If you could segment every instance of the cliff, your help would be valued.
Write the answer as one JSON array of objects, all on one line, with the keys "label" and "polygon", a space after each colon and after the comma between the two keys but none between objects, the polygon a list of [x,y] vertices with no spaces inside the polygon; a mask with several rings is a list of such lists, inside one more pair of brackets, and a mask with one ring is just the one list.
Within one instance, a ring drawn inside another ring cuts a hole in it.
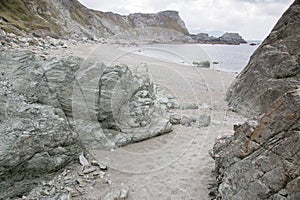
[{"label": "cliff", "polygon": [[86,8],[76,0],[4,0],[0,2],[0,42],[2,37],[14,35],[28,37],[40,37],[44,38],[48,36],[61,39],[90,40],[98,41],[99,38],[109,38],[113,41],[121,40],[139,42],[186,42],[190,43],[197,42],[222,43],[227,44],[238,44],[246,42],[238,35],[234,34],[225,35],[219,38],[209,37],[209,39],[200,37],[197,35],[191,35],[187,29],[184,22],[180,17],[178,12],[170,10],[154,13],[144,14],[146,13],[136,13],[125,16],[110,12],[102,12]]},{"label": "cliff", "polygon": [[216,184],[211,193],[215,199],[222,199],[226,200],[237,199],[241,199],[250,200],[254,199],[285,200],[293,200],[300,199],[300,153],[300,106],[300,58],[299,44],[300,18],[300,1],[296,0],[291,6],[283,15],[267,38],[252,56],[250,62],[232,85],[227,96],[230,106],[237,111],[249,116],[255,116],[261,113],[261,115],[255,118],[235,127],[234,135],[228,136],[224,136],[217,140],[213,149],[212,156],[215,160],[215,168]]},{"label": "cliff", "polygon": [[265,113],[268,108],[277,98],[281,96],[289,90],[297,88],[300,83],[300,69],[299,65],[300,59],[300,34],[300,2],[297,0],[283,15],[270,34],[252,56],[248,64],[242,72],[238,76],[231,86],[227,94],[227,99],[231,108],[247,116],[256,116],[254,115]]},{"label": "cliff", "polygon": [[245,43],[248,43],[237,33],[227,33],[229,32],[225,33],[221,36],[219,37],[209,36],[208,34],[204,33],[200,33],[196,35],[191,35],[192,39],[197,42],[202,43],[210,43],[215,44],[213,43],[220,44],[228,44],[237,45]]},{"label": "cliff", "polygon": [[[115,35],[132,34],[136,34],[136,30],[151,28],[161,28],[176,32],[178,35],[183,36],[188,34],[188,31],[180,17],[177,11],[165,11],[154,14],[144,14],[138,13],[125,16],[109,12],[104,12],[92,10],[85,7],[76,0],[19,0],[5,0],[0,2],[0,28],[6,32],[18,35],[31,34],[39,37],[48,36],[56,38],[80,38],[85,37],[93,39],[96,38],[110,37]],[[149,32],[147,37],[154,37],[154,35]]]}]

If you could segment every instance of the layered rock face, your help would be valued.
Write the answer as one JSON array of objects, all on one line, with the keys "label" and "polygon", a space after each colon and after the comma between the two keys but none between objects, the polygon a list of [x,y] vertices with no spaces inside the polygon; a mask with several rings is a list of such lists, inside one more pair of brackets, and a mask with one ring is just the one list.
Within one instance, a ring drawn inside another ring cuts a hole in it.
[{"label": "layered rock face", "polygon": [[169,30],[176,32],[177,37],[189,34],[184,23],[179,16],[178,12],[174,11],[166,11],[153,14],[144,14],[138,13],[125,16],[109,12],[104,12],[92,10],[85,7],[76,0],[66,0],[62,1],[58,0],[47,0],[32,1],[27,0],[23,1],[19,0],[14,0],[12,1],[0,1],[0,23],[1,29],[9,33],[14,33],[18,35],[31,34],[42,37],[49,36],[57,38],[72,38],[76,39],[84,37],[91,38],[89,39],[106,38],[116,35],[120,37],[125,34],[129,40],[129,36],[143,33],[136,32],[136,30],[145,29],[149,29],[144,39],[155,39],[156,32],[151,29],[152,28],[160,28],[160,31]]},{"label": "layered rock face", "polygon": [[300,83],[300,34],[300,1],[295,1],[293,5],[285,12],[274,28],[271,33],[251,57],[250,61],[243,71],[238,76],[231,86],[227,94],[227,99],[231,107],[235,110],[247,116],[254,116],[265,112],[272,103],[275,100],[289,90],[296,88]]},{"label": "layered rock face", "polygon": [[[92,10],[85,7],[76,0],[4,0],[0,2],[0,43],[9,43],[15,41],[15,36],[24,37],[44,38],[48,36],[53,38],[66,39],[72,39],[78,41],[91,41],[100,42],[105,38],[117,43],[134,42],[160,43],[173,42],[185,42],[190,43],[199,42],[237,44],[246,42],[237,34],[229,33],[219,38],[213,37],[203,37],[203,34],[191,35],[188,31],[183,20],[180,17],[178,12],[170,10],[150,14],[138,13],[130,14],[126,16],[110,12],[104,12]],[[26,41],[22,37],[21,42],[37,45],[41,41],[32,40]]]},{"label": "layered rock face", "polygon": [[217,175],[218,186],[217,187],[217,197],[230,200],[237,199],[277,199],[284,200],[286,199],[295,200],[300,198],[300,152],[300,111],[299,107],[300,103],[300,89],[298,89],[287,93],[282,97],[275,101],[272,107],[268,109],[265,115],[259,121],[248,121],[242,125],[235,131],[234,136],[224,137],[218,140],[215,145],[213,151],[213,156],[216,162],[215,172]]},{"label": "layered rock face", "polygon": [[196,41],[196,42],[203,43],[212,43],[225,44],[240,45],[238,44],[248,43],[237,33],[226,33],[219,37],[209,36],[208,34],[202,33],[200,33],[196,35],[191,35],[192,39]]},{"label": "layered rock face", "polygon": [[219,38],[221,42],[230,43],[234,44],[247,43],[238,33],[226,33],[224,34]]},{"label": "layered rock face", "polygon": [[49,60],[45,60],[29,52],[1,52],[0,53],[0,158],[0,199],[5,199],[19,197],[31,190],[37,182],[54,174],[75,159],[79,153],[87,149],[98,149],[113,148],[149,138],[172,130],[168,118],[163,109],[156,101],[156,93],[154,87],[146,73],[146,67],[129,67],[125,65],[117,65],[107,66],[103,64],[72,57],[53,58]]},{"label": "layered rock face", "polygon": [[212,155],[215,160],[215,173],[217,180],[216,186],[212,191],[216,199],[252,199],[293,200],[300,199],[300,169],[299,165],[300,157],[300,100],[299,35],[298,33],[300,25],[300,1],[296,0],[293,5],[289,8],[279,21],[271,33],[259,49],[255,52],[246,68],[238,77],[228,92],[228,97],[230,105],[239,112],[249,116],[253,116],[263,112],[264,114],[246,122],[240,126],[235,126],[235,130],[234,135],[221,137],[214,146]]},{"label": "layered rock face", "polygon": [[50,90],[46,85],[46,81],[41,70],[42,65],[29,53],[17,53],[13,54],[9,53],[1,52],[0,57],[1,57],[0,68],[1,73],[0,78],[0,112],[0,177],[1,181],[0,186],[0,198],[5,199],[18,196],[29,191],[38,182],[41,177],[45,178],[70,163],[77,155],[81,148],[79,147],[77,138],[75,133],[71,131],[65,116],[60,114],[64,112],[58,107],[50,106],[51,103],[56,104],[57,101],[51,99]]}]

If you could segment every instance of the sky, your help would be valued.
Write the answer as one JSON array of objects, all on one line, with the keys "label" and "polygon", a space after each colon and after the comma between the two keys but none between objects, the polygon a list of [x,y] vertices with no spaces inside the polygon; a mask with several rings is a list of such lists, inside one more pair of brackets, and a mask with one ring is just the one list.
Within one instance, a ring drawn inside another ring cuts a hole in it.
[{"label": "sky", "polygon": [[130,13],[135,13],[139,12],[146,13],[153,13],[165,10],[178,10],[180,16],[183,20],[190,33],[208,33],[215,36],[219,36],[225,32],[236,32],[241,34],[246,40],[263,40],[269,33],[285,10],[292,4],[293,0],[125,0],[78,0],[84,5],[89,8],[102,11],[110,11],[121,14],[126,15]]}]

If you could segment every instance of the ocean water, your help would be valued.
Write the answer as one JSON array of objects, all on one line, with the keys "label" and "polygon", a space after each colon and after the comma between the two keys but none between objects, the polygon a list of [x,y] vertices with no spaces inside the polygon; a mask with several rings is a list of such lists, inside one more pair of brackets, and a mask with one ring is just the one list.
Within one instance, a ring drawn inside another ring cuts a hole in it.
[{"label": "ocean water", "polygon": [[[210,61],[211,63],[211,68],[218,70],[233,72],[240,72],[247,64],[253,52],[257,49],[258,45],[252,46],[248,44],[234,45],[224,45],[198,44],[150,44],[152,45],[147,45],[124,47],[119,47],[124,51],[135,54],[148,57],[167,62],[177,63],[183,65],[188,65],[193,66],[193,62]],[[217,64],[213,64],[214,61]]]},{"label": "ocean water", "polygon": [[249,61],[250,57],[258,47],[258,45],[254,46],[248,45],[250,44],[232,45],[212,45],[204,44],[206,45],[201,45],[201,46],[207,54],[209,56],[210,60],[214,62],[218,62],[219,63],[214,65],[215,68],[223,71],[238,72],[239,72],[246,66]]}]

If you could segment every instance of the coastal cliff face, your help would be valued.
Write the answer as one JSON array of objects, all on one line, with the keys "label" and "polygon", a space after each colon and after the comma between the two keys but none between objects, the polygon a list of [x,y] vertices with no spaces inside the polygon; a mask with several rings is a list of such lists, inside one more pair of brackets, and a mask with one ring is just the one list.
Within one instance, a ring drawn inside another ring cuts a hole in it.
[{"label": "coastal cliff face", "polygon": [[283,15],[270,34],[252,56],[248,64],[242,72],[238,76],[231,86],[227,94],[227,98],[230,107],[231,107],[236,111],[248,116],[256,116],[254,115],[265,113],[271,104],[279,97],[289,90],[294,89],[300,84],[300,33],[300,1],[297,0]]},{"label": "coastal cliff face", "polygon": [[216,185],[211,192],[215,199],[233,200],[234,199],[246,199],[295,200],[300,198],[300,130],[300,57],[299,44],[300,18],[300,1],[296,0],[292,5],[284,14],[275,27],[267,38],[254,54],[245,70],[240,74],[232,85],[227,96],[230,105],[237,111],[249,116],[254,116],[260,113],[265,113],[236,127],[233,136],[224,136],[217,140],[213,149],[212,156],[215,160],[215,167]]},{"label": "coastal cliff face", "polygon": [[58,39],[86,41],[88,40],[98,42],[104,38],[109,39],[117,43],[126,42],[140,42],[157,43],[176,42],[193,43],[197,42],[204,43],[211,43],[234,44],[247,43],[237,33],[227,33],[218,38],[210,36],[202,38],[203,34],[194,35],[190,34],[186,27],[184,22],[180,17],[178,12],[170,10],[154,13],[137,13],[126,15],[121,15],[110,12],[104,12],[88,9],[76,0],[4,0],[0,2],[0,43],[5,43],[3,38],[10,36],[9,42],[17,36],[22,37],[28,37],[24,39],[20,42],[39,43],[33,40],[26,41],[29,37],[38,38],[52,37]]},{"label": "coastal cliff face", "polygon": [[295,200],[300,198],[300,129],[300,112],[299,108],[300,102],[300,88],[287,93],[283,96],[274,102],[273,106],[269,108],[264,116],[258,120],[249,120],[239,127],[232,136],[223,137],[217,140],[213,150],[213,157],[215,160],[215,172],[218,184],[214,192],[217,196],[217,199],[231,200],[236,199],[241,199],[250,200],[254,199],[287,200]]},{"label": "coastal cliff face", "polygon": [[[125,16],[109,12],[104,12],[92,10],[85,7],[76,0],[24,0],[26,1],[17,0],[9,1],[5,0],[0,2],[0,26],[3,31],[16,34],[16,35],[33,34],[36,36],[49,36],[59,38],[79,38],[86,37],[92,39],[107,37],[124,34],[128,35],[133,34],[135,29],[160,28],[176,31],[178,35],[187,35],[188,33],[184,23],[179,16],[178,12],[174,11],[165,11],[154,14],[144,14],[138,13]],[[155,37],[149,33],[148,37],[152,36]]]}]

